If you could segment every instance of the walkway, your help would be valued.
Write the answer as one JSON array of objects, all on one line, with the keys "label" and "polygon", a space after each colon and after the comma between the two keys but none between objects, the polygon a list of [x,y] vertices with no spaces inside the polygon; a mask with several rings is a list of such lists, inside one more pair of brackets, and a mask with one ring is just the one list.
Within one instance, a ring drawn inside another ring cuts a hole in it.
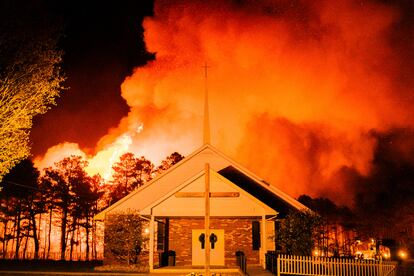
[{"label": "walkway", "polygon": [[249,276],[275,276],[269,271],[264,269],[260,266],[248,266],[247,268],[247,272]]}]

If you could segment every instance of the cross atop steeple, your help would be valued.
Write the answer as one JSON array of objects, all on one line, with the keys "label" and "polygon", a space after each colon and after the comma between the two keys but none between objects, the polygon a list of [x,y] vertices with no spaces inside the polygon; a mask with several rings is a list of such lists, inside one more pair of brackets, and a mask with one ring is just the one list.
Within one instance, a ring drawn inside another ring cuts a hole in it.
[{"label": "cross atop steeple", "polygon": [[203,136],[203,145],[208,144],[210,144],[210,126],[209,115],[208,96],[208,82],[207,84],[208,69],[209,67],[206,62],[204,66],[203,66],[205,73],[205,91],[204,110],[204,117]]}]

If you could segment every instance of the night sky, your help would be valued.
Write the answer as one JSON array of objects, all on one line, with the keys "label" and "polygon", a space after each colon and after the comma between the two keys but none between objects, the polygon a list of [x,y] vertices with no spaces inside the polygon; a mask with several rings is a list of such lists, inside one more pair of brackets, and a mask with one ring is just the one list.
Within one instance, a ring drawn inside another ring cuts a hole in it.
[{"label": "night sky", "polygon": [[45,114],[36,118],[31,134],[32,146],[32,152],[34,156],[42,154],[50,147],[61,142],[70,141],[76,141],[84,148],[94,148],[96,143],[107,131],[111,127],[116,126],[121,118],[127,114],[128,108],[120,94],[120,86],[125,77],[132,73],[134,67],[144,64],[149,60],[153,59],[153,55],[147,52],[142,37],[143,33],[142,22],[144,16],[150,16],[153,12],[153,1],[75,1],[65,0],[61,1],[40,2],[47,10],[63,22],[63,29],[62,48],[65,52],[63,67],[67,80],[65,84],[66,90],[62,92],[61,96],[57,101],[57,105]]}]

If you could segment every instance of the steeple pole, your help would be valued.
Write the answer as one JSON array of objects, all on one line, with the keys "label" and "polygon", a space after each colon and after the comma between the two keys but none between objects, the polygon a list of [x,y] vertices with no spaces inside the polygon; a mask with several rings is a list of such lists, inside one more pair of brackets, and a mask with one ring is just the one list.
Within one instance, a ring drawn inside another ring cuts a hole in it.
[{"label": "steeple pole", "polygon": [[203,135],[203,145],[210,144],[210,125],[209,114],[208,95],[208,68],[210,68],[207,64],[206,62],[204,66],[203,66],[205,74],[204,73],[205,79],[205,89],[204,110],[204,116]]},{"label": "steeple pole", "polygon": [[[204,195],[205,207],[205,221],[204,225],[205,229],[205,276],[210,276],[210,245],[209,241],[210,233],[210,165],[207,161],[205,164],[205,191]],[[205,74],[205,90],[204,113],[203,139],[203,145],[210,144],[210,126],[209,117],[208,94],[208,82],[207,84],[208,70],[209,67],[206,62],[204,66],[203,66]]]}]

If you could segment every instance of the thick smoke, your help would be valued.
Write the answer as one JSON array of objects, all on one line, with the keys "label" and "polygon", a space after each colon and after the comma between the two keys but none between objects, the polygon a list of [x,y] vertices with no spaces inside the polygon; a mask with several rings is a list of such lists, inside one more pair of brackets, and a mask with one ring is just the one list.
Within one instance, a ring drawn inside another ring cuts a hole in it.
[{"label": "thick smoke", "polygon": [[402,18],[401,10],[381,3],[354,1],[280,1],[156,1],[154,17],[144,20],[145,40],[148,51],[156,53],[156,60],[138,69],[122,83],[122,95],[130,107],[129,115],[98,142],[97,152],[118,148],[120,137],[128,137],[129,144],[121,143],[125,150],[144,155],[156,162],[175,150],[185,155],[201,145],[204,83],[203,65],[207,62],[212,136],[212,144],[270,182],[293,196],[305,193],[312,195],[328,195],[341,202],[350,202],[353,193],[347,184],[348,178],[344,172],[348,169],[363,177],[371,174],[377,138],[372,131],[384,133],[393,128],[411,128],[413,124],[413,101],[408,77],[405,83],[398,82],[403,69],[410,68],[396,49],[394,30]]}]

